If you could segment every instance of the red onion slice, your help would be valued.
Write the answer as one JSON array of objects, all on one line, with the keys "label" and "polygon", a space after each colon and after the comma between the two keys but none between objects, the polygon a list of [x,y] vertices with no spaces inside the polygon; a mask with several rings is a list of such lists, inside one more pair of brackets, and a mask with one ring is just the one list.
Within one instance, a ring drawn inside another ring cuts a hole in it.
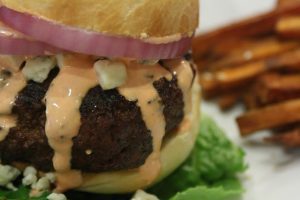
[{"label": "red onion slice", "polygon": [[32,40],[21,34],[11,29],[0,22],[0,54],[21,55],[43,55],[52,52],[57,52],[57,50],[41,42]]},{"label": "red onion slice", "polygon": [[126,57],[142,59],[167,59],[181,56],[190,48],[191,42],[191,37],[185,37],[178,41],[165,44],[154,44],[145,42],[141,40],[124,37],[110,36],[63,25],[47,21],[31,15],[23,13],[21,13],[5,7],[0,7],[0,17],[3,22],[18,31],[35,39],[59,48],[79,53],[101,56],[114,57]]},{"label": "red onion slice", "polygon": [[52,48],[45,44],[40,42],[27,40],[22,38],[7,37],[7,36],[0,35],[0,54],[19,55],[29,55],[27,56],[34,55],[39,55],[51,54],[53,53],[58,51],[53,48]]}]

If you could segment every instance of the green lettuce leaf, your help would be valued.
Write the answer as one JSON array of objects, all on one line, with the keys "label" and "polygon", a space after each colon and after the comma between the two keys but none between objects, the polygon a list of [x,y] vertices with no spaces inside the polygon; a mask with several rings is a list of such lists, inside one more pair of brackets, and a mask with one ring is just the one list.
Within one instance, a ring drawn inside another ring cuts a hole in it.
[{"label": "green lettuce leaf", "polygon": [[[162,200],[197,200],[201,197],[205,200],[205,195],[211,199],[221,199],[242,194],[243,189],[239,182],[235,177],[239,172],[243,172],[246,168],[244,160],[245,152],[229,140],[224,133],[211,118],[207,117],[202,118],[198,137],[193,151],[190,156],[181,167],[180,167],[172,174],[160,183],[149,190],[150,193],[154,193]],[[182,191],[179,194],[178,191]]]},{"label": "green lettuce leaf", "polygon": [[171,200],[230,200],[234,199],[242,193],[243,191],[240,186],[240,188],[235,189],[227,190],[220,186],[221,187],[213,187],[201,186],[200,186],[188,189],[183,192],[177,193],[173,198],[172,196]]},{"label": "green lettuce leaf", "polygon": [[244,158],[245,154],[243,150],[228,139],[225,134],[210,117],[204,117],[201,121],[200,129],[200,133],[198,138],[196,142],[196,145],[192,154],[193,163],[200,176],[208,183],[228,178],[235,176],[238,172],[242,172],[247,168],[244,162]]},{"label": "green lettuce leaf", "polygon": [[0,200],[47,200],[47,198],[46,198],[49,194],[50,193],[46,192],[39,197],[29,197],[30,189],[30,188],[24,186],[20,186],[17,191],[9,191],[5,189],[0,189]]}]

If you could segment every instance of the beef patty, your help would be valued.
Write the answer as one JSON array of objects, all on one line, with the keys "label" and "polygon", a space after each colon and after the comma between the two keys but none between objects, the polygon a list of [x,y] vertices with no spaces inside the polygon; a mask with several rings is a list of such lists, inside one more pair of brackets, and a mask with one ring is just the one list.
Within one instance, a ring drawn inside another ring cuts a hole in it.
[{"label": "beef patty", "polygon": [[[103,91],[99,85],[89,90],[83,101],[80,110],[82,123],[78,135],[73,140],[74,144],[72,150],[72,169],[79,169],[85,172],[99,172],[120,170],[137,168],[143,164],[152,151],[152,137],[143,120],[141,112],[136,102],[129,101],[119,94],[116,89]],[[0,143],[0,150],[2,162],[6,164],[10,164],[14,162],[21,162],[28,163],[43,171],[52,171],[53,167],[52,163],[53,151],[49,145],[45,134],[46,108],[43,99],[52,81],[58,73],[59,69],[55,68],[50,73],[48,78],[42,83],[37,83],[30,80],[26,87],[19,93],[13,108],[13,114],[17,116],[17,126],[11,129],[5,140]],[[184,105],[182,92],[178,86],[176,77],[174,74],[171,82],[164,78],[152,83],[161,97],[161,102],[164,107],[163,111],[166,121],[166,133],[170,132],[178,126],[182,120],[184,115],[183,110]]]}]

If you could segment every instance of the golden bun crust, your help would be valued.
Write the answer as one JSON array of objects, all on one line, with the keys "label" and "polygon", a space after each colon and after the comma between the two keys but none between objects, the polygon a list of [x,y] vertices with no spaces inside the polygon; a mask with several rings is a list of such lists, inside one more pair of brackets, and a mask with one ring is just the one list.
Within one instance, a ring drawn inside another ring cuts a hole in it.
[{"label": "golden bun crust", "polygon": [[[17,11],[34,15],[44,19],[71,26],[110,35],[125,36],[142,39],[147,37],[154,38],[168,37],[170,39],[170,36],[191,35],[198,26],[198,22],[199,4],[198,0],[110,0],[45,0],[41,1],[37,0],[2,0],[2,4],[9,8]],[[171,37],[175,40],[177,37]]]},{"label": "golden bun crust", "polygon": [[[196,139],[199,132],[199,123],[200,111],[199,107],[200,103],[200,87],[196,80],[193,87],[192,98],[192,111],[189,115],[185,116],[187,121],[190,125],[189,128],[179,128],[178,131],[172,134],[172,137],[168,138],[163,145],[161,152],[161,162],[162,166],[160,174],[156,181],[152,185],[161,180],[173,172],[179,166],[184,162],[189,155],[193,148]],[[143,189],[143,181],[140,176],[139,170],[133,170],[129,171],[124,171],[104,173],[91,174],[83,173],[83,184],[78,190],[95,193],[105,193],[109,194],[118,193],[123,193],[134,192],[139,189]]]}]

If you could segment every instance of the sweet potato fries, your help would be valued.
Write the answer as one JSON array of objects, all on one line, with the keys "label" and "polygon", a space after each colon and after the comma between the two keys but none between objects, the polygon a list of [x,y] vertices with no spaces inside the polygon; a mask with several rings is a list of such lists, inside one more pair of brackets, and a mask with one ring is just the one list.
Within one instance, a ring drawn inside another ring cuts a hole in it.
[{"label": "sweet potato fries", "polygon": [[274,135],[265,140],[271,142],[279,143],[289,147],[300,147],[300,13],[300,0],[279,0],[277,8],[269,12],[198,36],[193,40],[193,57],[197,65],[200,72],[200,81],[204,96],[207,100],[216,99],[221,109],[225,110],[229,109],[237,103],[242,101],[247,111],[236,119],[242,136],[247,136],[260,130],[269,129],[273,129]]}]

